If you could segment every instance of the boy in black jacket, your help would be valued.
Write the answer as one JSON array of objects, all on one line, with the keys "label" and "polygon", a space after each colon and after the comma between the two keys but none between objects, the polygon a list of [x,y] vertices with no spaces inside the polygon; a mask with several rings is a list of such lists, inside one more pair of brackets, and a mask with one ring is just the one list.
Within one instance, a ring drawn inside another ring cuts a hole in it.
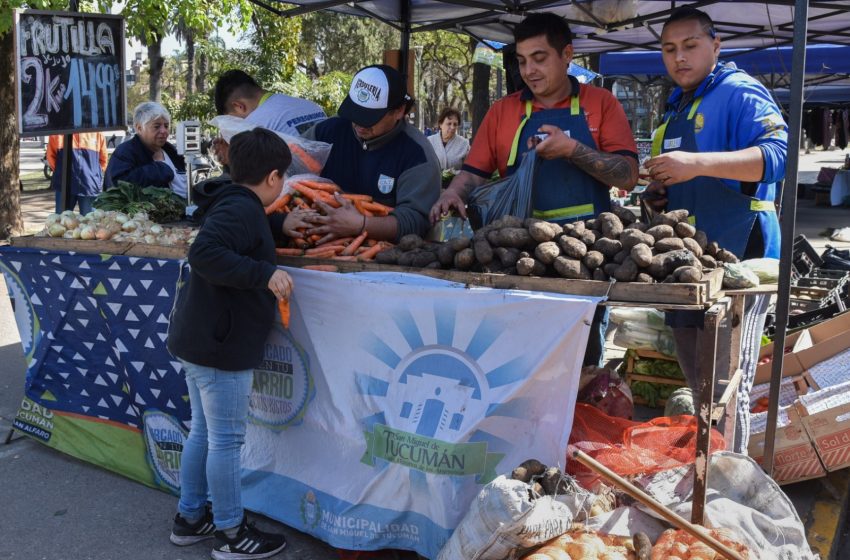
[{"label": "boy in black jacket", "polygon": [[[289,274],[275,266],[275,238],[284,235],[301,237],[296,228],[305,227],[312,211],[301,211],[267,217],[263,209],[281,193],[284,174],[292,159],[286,143],[273,132],[259,128],[233,136],[230,148],[232,184],[210,183],[203,185],[195,199],[202,214],[201,228],[189,252],[190,275],[179,291],[170,322],[167,347],[183,364],[189,393],[192,416],[190,433],[183,450],[181,468],[181,493],[170,539],[175,545],[188,545],[216,536],[211,558],[218,560],[266,558],[277,554],[286,544],[283,536],[264,533],[247,524],[247,518],[241,504],[240,453],[244,440],[254,368],[262,360],[264,344],[277,315],[276,299],[289,298],[293,286]],[[207,505],[208,494],[213,507]]]}]

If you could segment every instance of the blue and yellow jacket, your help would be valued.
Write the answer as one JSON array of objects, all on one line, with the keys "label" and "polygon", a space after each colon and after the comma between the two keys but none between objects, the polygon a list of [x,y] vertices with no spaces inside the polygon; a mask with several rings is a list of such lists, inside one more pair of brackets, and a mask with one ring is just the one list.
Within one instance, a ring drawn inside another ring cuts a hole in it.
[{"label": "blue and yellow jacket", "polygon": [[[95,196],[101,192],[103,177],[107,164],[107,153],[105,139],[101,133],[74,133],[73,137],[72,166],[70,193],[76,196]],[[48,141],[46,157],[49,165],[53,172],[51,187],[58,191],[61,187],[64,135],[51,135]]]}]

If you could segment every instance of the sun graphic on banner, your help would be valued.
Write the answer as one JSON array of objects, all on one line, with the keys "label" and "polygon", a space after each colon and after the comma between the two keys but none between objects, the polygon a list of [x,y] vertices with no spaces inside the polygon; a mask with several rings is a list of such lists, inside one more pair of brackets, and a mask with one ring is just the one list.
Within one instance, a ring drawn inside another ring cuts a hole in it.
[{"label": "sun graphic on banner", "polygon": [[486,417],[498,415],[502,403],[494,402],[491,390],[523,380],[531,367],[528,358],[520,355],[486,371],[478,361],[506,329],[502,322],[482,317],[474,328],[475,332],[463,348],[455,347],[456,310],[448,305],[438,305],[434,311],[434,332],[423,332],[408,310],[396,310],[391,316],[402,338],[367,334],[361,347],[387,367],[383,376],[359,373],[355,376],[359,392],[370,397],[377,409],[375,414],[362,419],[367,436],[367,450],[362,462],[373,465],[375,458],[400,464],[423,472],[448,475],[476,475],[483,483],[492,478],[495,465],[511,445],[500,436],[480,429],[470,431],[472,425]]}]

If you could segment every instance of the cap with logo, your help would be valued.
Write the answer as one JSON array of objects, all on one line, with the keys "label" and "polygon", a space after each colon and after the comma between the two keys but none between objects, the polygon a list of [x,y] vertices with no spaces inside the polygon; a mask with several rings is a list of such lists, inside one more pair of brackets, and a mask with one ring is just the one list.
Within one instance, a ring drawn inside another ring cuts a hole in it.
[{"label": "cap with logo", "polygon": [[375,65],[363,68],[354,76],[347,96],[339,107],[338,115],[360,126],[367,127],[373,126],[391,110],[395,109],[411,99],[406,90],[406,85],[400,73],[392,67],[385,65]]}]

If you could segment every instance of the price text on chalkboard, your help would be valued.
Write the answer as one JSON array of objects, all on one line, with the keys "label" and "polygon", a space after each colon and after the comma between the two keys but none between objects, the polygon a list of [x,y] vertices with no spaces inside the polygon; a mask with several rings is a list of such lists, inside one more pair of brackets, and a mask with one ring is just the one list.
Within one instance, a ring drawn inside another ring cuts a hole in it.
[{"label": "price text on chalkboard", "polygon": [[16,12],[16,29],[19,132],[23,135],[39,135],[117,129],[126,127],[126,99],[124,83],[124,22],[122,17],[102,14],[35,11]]}]

